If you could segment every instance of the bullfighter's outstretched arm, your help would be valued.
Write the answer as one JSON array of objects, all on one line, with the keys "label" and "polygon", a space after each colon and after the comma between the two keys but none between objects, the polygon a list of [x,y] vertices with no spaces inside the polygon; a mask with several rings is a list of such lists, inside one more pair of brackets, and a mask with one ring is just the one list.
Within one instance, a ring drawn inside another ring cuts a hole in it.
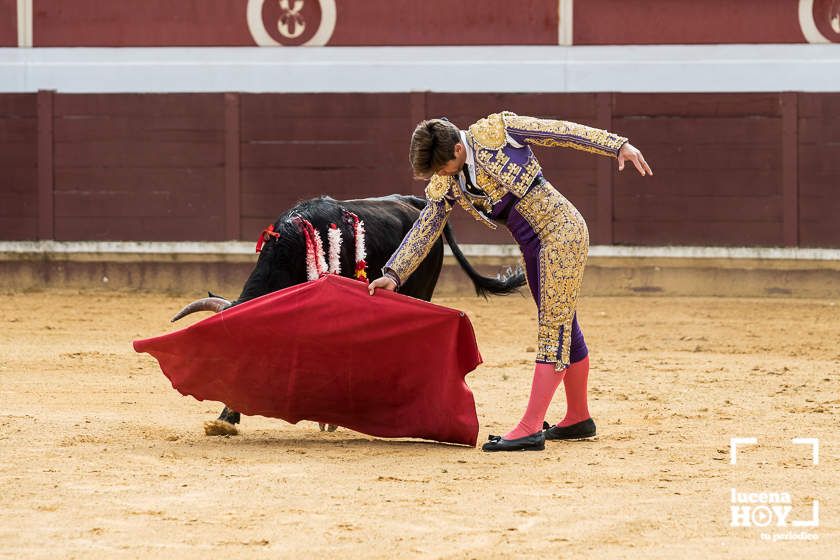
[{"label": "bullfighter's outstretched arm", "polygon": [[436,175],[432,179],[426,189],[427,204],[397,249],[385,265],[382,272],[391,278],[397,283],[397,287],[401,286],[416,269],[427,255],[443,230],[451,210],[451,204],[446,198],[445,193],[449,185],[449,177],[441,177]]},{"label": "bullfighter's outstretched arm", "polygon": [[622,146],[628,139],[608,131],[567,121],[506,114],[504,120],[507,135],[518,143],[550,147],[568,147],[607,156],[617,157]]}]

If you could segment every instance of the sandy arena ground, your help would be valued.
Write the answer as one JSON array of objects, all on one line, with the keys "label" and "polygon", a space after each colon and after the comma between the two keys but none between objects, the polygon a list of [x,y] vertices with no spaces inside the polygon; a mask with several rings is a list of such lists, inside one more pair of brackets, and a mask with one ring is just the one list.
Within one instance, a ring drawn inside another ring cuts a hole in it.
[{"label": "sandy arena ground", "polygon": [[[302,557],[447,558],[836,558],[840,537],[840,455],[837,436],[840,401],[840,306],[837,301],[774,299],[585,298],[579,314],[592,353],[591,408],[600,433],[593,441],[550,443],[543,453],[486,454],[476,449],[414,441],[383,441],[345,430],[321,434],[314,423],[294,425],[266,418],[245,418],[239,437],[205,437],[201,423],[219,413],[220,405],[182,397],[173,390],[151,356],[134,354],[130,341],[172,330],[167,320],[186,298],[152,294],[43,292],[6,294],[0,303],[0,558],[279,558]],[[515,424],[524,407],[530,382],[535,313],[531,300],[515,296],[486,302],[476,298],[438,299],[438,303],[467,310],[474,323],[485,363],[467,378],[476,396],[482,440]],[[811,500],[820,500],[819,528],[730,527],[731,487],[743,492],[788,492],[793,500],[789,519],[811,519]],[[729,464],[730,437],[757,437],[759,445],[742,448],[737,466]],[[764,542],[760,536],[804,532],[817,536],[817,541]],[[795,436],[821,439],[819,465],[812,465],[810,446],[790,444]],[[565,399],[561,388],[549,414],[552,422],[562,417]]]}]

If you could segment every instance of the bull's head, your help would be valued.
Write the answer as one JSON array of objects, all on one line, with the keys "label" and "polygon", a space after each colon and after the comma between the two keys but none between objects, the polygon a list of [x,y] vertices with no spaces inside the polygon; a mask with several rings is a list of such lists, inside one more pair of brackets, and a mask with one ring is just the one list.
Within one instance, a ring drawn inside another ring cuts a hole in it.
[{"label": "bull's head", "polygon": [[212,311],[216,313],[228,308],[261,296],[302,282],[306,280],[304,263],[305,259],[304,249],[297,226],[290,224],[288,220],[281,220],[270,229],[272,234],[265,236],[267,229],[261,234],[262,243],[258,244],[260,255],[256,264],[244,286],[238,299],[232,302],[224,298],[211,294],[207,297],[192,302],[186,306],[170,320],[174,322],[192,313],[200,311]]}]

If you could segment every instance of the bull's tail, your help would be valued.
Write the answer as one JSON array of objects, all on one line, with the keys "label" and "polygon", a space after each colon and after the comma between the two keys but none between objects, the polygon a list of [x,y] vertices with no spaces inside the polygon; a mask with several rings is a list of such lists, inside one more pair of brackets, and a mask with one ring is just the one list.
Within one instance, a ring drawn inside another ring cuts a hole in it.
[{"label": "bull's tail", "polygon": [[482,276],[474,269],[460,249],[454,237],[451,225],[447,222],[443,232],[451,251],[461,267],[473,282],[476,292],[480,296],[487,297],[488,294],[501,295],[510,294],[526,284],[525,274],[519,265],[514,269],[509,269],[504,273],[498,274],[496,278]]}]

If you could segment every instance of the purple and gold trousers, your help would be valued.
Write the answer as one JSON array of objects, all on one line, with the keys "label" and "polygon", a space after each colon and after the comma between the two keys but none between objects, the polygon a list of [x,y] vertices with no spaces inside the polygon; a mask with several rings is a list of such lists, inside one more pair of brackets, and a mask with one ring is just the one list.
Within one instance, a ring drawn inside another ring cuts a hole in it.
[{"label": "purple and gold trousers", "polygon": [[509,194],[493,206],[492,217],[504,221],[519,246],[524,259],[528,284],[538,308],[537,363],[554,363],[556,369],[560,370],[587,357],[588,351],[576,315],[576,306],[588,253],[589,235],[585,220],[576,208],[549,183],[540,176],[520,200]]}]

